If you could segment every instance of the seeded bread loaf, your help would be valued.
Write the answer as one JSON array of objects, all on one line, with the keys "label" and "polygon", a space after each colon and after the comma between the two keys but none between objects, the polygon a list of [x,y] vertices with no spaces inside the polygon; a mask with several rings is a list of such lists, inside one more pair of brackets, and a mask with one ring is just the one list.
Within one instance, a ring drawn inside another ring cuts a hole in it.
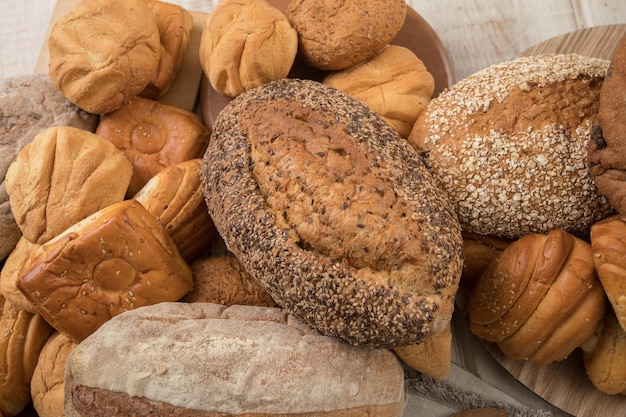
[{"label": "seeded bread loaf", "polygon": [[563,229],[578,236],[587,235],[591,224],[609,214],[612,210],[606,197],[600,195],[591,177],[587,156],[593,121],[598,108],[600,90],[609,65],[609,61],[573,54],[523,57],[493,65],[462,80],[432,100],[416,122],[408,139],[413,146],[422,153],[439,186],[448,193],[464,231],[509,239],[517,239],[527,233],[546,233],[554,229]]},{"label": "seeded bread loaf", "polygon": [[460,227],[444,193],[439,189],[417,153],[383,120],[360,102],[344,93],[314,81],[287,79],[273,82],[242,94],[221,112],[214,126],[201,177],[209,212],[228,248],[280,306],[323,333],[340,337],[351,343],[382,347],[391,347],[418,343],[440,332],[449,322],[462,267],[463,246]]}]

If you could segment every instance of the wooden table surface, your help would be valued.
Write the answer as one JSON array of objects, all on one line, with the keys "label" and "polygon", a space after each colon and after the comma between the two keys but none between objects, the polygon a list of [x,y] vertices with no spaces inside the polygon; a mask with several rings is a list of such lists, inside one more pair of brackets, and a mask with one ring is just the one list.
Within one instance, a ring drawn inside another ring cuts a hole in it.
[{"label": "wooden table surface", "polygon": [[[623,27],[612,26],[604,37],[588,36],[587,29],[626,23],[626,0],[416,0],[406,0],[408,4],[426,20],[438,36],[450,59],[454,78],[458,80],[491,64],[507,60],[519,55],[551,51],[569,50],[580,45],[581,39],[585,42],[585,50],[606,51],[621,33]],[[56,0],[1,0],[0,10],[0,78],[34,71],[40,58],[41,46],[45,39],[49,22],[54,10]],[[513,372],[517,378],[528,377],[530,371],[519,364],[510,364],[505,372],[506,360],[489,354],[487,349],[470,336],[461,324],[456,323],[453,361],[521,401],[534,406],[541,403],[533,393],[523,391],[507,372]],[[210,12],[218,0],[168,0],[198,12]],[[626,409],[619,408],[614,414],[601,414],[608,416],[626,416]]]}]

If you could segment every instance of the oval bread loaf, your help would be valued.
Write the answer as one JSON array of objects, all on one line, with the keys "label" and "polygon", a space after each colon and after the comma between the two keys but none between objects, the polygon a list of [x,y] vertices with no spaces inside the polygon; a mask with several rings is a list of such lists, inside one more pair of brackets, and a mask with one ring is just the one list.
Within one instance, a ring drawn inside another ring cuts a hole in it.
[{"label": "oval bread loaf", "polygon": [[216,121],[201,173],[204,192],[211,217],[229,249],[278,304],[324,334],[339,336],[350,343],[389,347],[418,343],[440,332],[449,322],[462,267],[463,244],[459,224],[445,194],[439,189],[417,153],[383,120],[360,102],[344,93],[315,81],[286,79],[273,82],[240,95],[223,110]]}]

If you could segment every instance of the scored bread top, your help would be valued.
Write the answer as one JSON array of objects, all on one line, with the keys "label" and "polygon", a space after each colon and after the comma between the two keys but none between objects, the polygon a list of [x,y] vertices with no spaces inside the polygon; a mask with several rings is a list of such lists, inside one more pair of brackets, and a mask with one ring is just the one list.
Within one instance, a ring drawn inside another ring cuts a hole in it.
[{"label": "scored bread top", "polygon": [[239,96],[217,117],[201,175],[209,212],[226,244],[256,280],[264,286],[277,303],[323,333],[339,336],[352,343],[389,347],[417,343],[439,332],[449,322],[462,265],[462,241],[459,225],[444,193],[437,187],[418,154],[378,116],[358,101],[337,90],[313,81],[288,79],[270,83]]}]

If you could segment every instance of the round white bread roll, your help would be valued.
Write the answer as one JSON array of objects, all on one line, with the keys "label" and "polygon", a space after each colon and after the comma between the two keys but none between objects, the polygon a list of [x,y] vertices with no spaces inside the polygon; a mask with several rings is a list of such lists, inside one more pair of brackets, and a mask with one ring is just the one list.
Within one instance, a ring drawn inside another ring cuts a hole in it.
[{"label": "round white bread roll", "polygon": [[321,335],[281,309],[250,306],[226,306],[209,303],[175,303],[158,304],[129,311],[110,320],[75,348],[67,360],[65,375],[65,416],[111,417],[137,415],[213,417],[222,416],[293,416],[328,417],[349,416],[391,417],[402,415],[405,396],[403,367],[390,350],[351,346],[336,338]]}]

